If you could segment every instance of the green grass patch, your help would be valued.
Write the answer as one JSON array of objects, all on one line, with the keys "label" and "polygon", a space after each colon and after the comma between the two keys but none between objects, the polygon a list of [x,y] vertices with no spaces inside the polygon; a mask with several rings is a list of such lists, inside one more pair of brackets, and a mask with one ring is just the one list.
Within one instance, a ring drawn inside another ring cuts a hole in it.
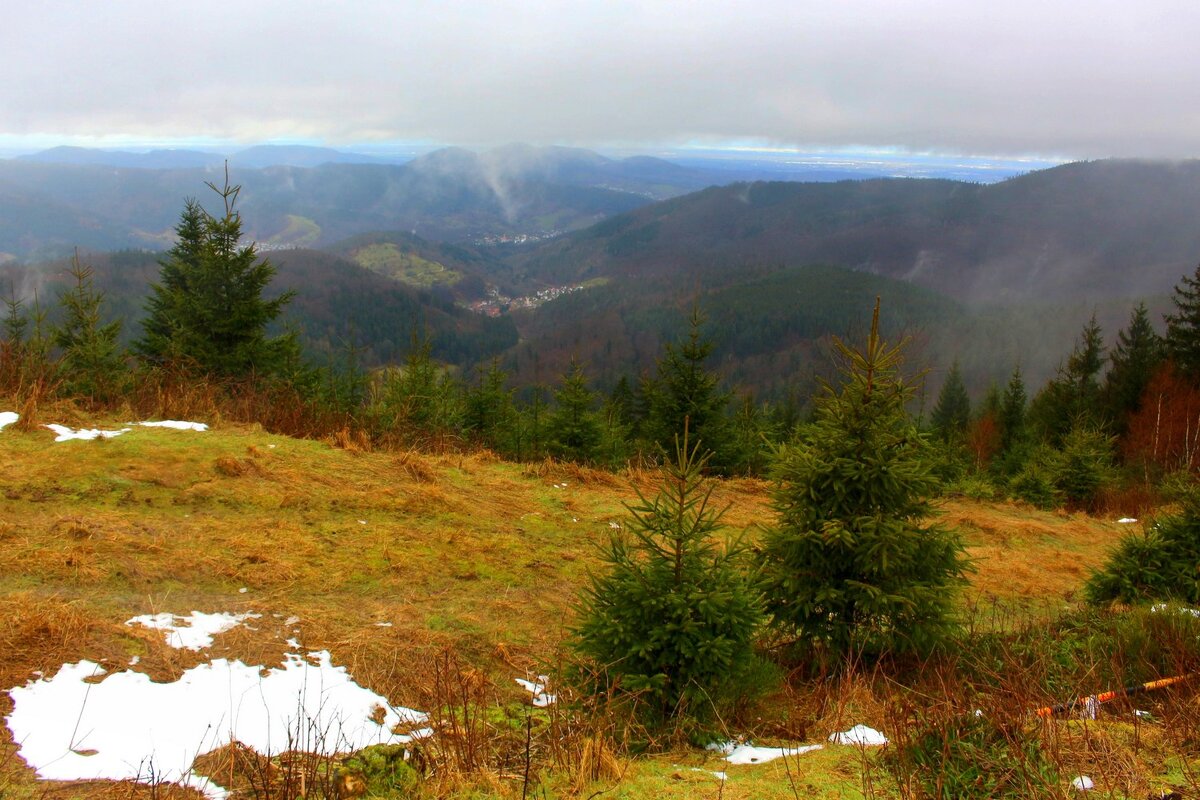
[{"label": "green grass patch", "polygon": [[461,279],[461,274],[437,262],[426,259],[415,253],[402,251],[395,243],[379,243],[366,246],[353,252],[353,260],[360,265],[375,272],[403,283],[421,288],[430,288],[436,285],[453,285]]}]

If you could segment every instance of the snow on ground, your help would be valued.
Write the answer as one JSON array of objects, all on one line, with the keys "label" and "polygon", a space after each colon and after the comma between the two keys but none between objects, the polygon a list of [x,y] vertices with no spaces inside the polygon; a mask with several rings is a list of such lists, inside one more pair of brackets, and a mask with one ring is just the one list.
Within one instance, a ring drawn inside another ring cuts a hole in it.
[{"label": "snow on ground", "polygon": [[1131,524],[1136,523],[1139,521],[1135,518],[1128,517],[1124,517],[1117,520],[1117,524]]},{"label": "snow on ground", "polygon": [[42,426],[53,431],[56,435],[55,443],[71,440],[91,440],[99,438],[112,438],[129,432],[132,428],[124,428],[117,430],[83,429],[76,430],[57,424],[49,424]]},{"label": "snow on ground", "polygon": [[546,692],[546,685],[549,679],[547,675],[538,675],[536,681],[532,681],[520,678],[514,678],[515,682],[521,686],[527,691],[530,692],[532,705],[539,708],[544,708],[556,702],[557,696]]},{"label": "snow on ground", "polygon": [[[426,723],[427,715],[410,709],[389,707],[386,699],[356,684],[343,667],[333,667],[328,651],[289,655],[282,667],[267,668],[221,659],[187,670],[173,683],[154,683],[144,673],[125,671],[111,674],[92,684],[84,680],[104,674],[102,667],[88,661],[64,665],[53,677],[36,680],[10,690],[14,710],[6,719],[22,758],[45,780],[164,779],[202,788],[213,798],[224,793],[190,772],[194,757],[237,741],[264,754],[278,754],[292,747],[324,755],[351,751],[379,743],[403,743],[431,733],[427,728],[405,736],[391,732],[396,725]],[[382,708],[383,723],[375,722]]]},{"label": "snow on ground", "polygon": [[844,732],[830,734],[829,741],[835,744],[866,746],[882,746],[888,743],[887,738],[880,732],[867,726],[859,724]]},{"label": "snow on ground", "polygon": [[211,646],[214,635],[228,631],[248,619],[260,619],[261,615],[252,613],[234,614],[220,612],[211,614],[193,611],[190,616],[183,616],[166,613],[136,616],[126,621],[126,625],[140,625],[147,628],[164,630],[167,644],[176,649],[187,649],[195,651]]},{"label": "snow on ground", "polygon": [[5,411],[0,413],[0,430],[11,424],[15,423],[19,419],[19,415],[15,412]]},{"label": "snow on ground", "polygon": [[143,421],[135,424],[144,427],[153,427],[168,428],[178,430],[187,430],[203,432],[208,430],[208,424],[187,421],[167,420],[162,421]]},{"label": "snow on ground", "polygon": [[781,757],[802,755],[806,753],[823,749],[823,745],[806,745],[793,748],[773,747],[757,747],[750,744],[737,744],[732,742],[710,744],[707,749],[723,753],[726,761],[734,765],[760,764],[769,762]]}]

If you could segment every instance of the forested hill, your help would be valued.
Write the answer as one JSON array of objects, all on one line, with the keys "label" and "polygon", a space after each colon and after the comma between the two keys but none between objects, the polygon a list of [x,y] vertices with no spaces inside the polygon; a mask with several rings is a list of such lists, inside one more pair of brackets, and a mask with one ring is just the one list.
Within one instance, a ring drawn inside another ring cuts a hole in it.
[{"label": "forested hill", "polygon": [[[296,294],[282,316],[284,323],[298,331],[305,350],[319,363],[346,358],[352,348],[361,367],[372,367],[403,362],[415,333],[430,336],[434,358],[451,363],[469,364],[498,355],[517,343],[517,332],[510,317],[491,318],[459,308],[452,298],[418,289],[376,273],[350,261],[319,251],[296,249],[267,254],[278,272],[267,290],[270,297],[291,290]],[[122,320],[124,341],[137,337],[151,283],[160,279],[158,255],[134,250],[110,253],[82,253],[81,260],[94,268],[96,285],[104,294],[103,317]],[[0,285],[6,298],[10,288],[28,303],[35,297],[49,310],[51,323],[62,312],[56,298],[71,285],[67,261],[46,262],[29,268],[15,265],[0,266]]]},{"label": "forested hill", "polygon": [[[401,230],[434,240],[467,243],[488,239],[519,240],[559,235],[665,197],[681,194],[716,182],[712,175],[652,158],[609,159],[586,150],[511,146],[478,153],[454,147],[435,151],[404,164],[324,163],[309,167],[284,165],[252,168],[232,164],[232,180],[242,186],[239,202],[247,236],[263,244],[286,247],[325,246],[351,236],[379,230]],[[85,162],[65,163],[27,159],[0,159],[0,262],[7,256],[28,261],[65,255],[74,245],[97,250],[125,247],[165,249],[173,238],[173,228],[185,196],[209,201],[205,181],[221,182],[220,166],[151,169]]]},{"label": "forested hill", "polygon": [[751,265],[825,263],[915,282],[970,302],[1081,300],[1166,293],[1200,258],[1200,162],[1159,162],[1113,160],[1070,164],[987,185],[937,180],[890,179],[832,183],[751,183],[712,188],[626,213],[511,259],[513,280],[554,284],[601,276],[694,281],[698,271],[709,276]]}]

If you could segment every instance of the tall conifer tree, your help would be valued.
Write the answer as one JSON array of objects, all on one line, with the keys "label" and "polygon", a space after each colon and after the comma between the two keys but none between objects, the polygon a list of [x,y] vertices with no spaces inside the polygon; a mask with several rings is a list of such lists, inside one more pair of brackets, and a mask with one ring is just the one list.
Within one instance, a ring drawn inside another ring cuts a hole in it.
[{"label": "tall conifer tree", "polygon": [[1164,360],[1165,350],[1163,339],[1156,333],[1150,321],[1146,305],[1142,301],[1133,310],[1128,327],[1118,333],[1117,341],[1110,355],[1110,367],[1102,391],[1103,406],[1116,431],[1124,433],[1130,416],[1138,411],[1142,396],[1151,379]]},{"label": "tall conifer tree", "polygon": [[688,337],[681,344],[669,343],[658,365],[657,377],[649,386],[647,397],[649,406],[645,429],[646,436],[665,453],[670,453],[686,428],[692,441],[713,454],[710,463],[715,471],[727,473],[736,466],[737,461],[728,411],[731,395],[720,387],[719,377],[707,370],[705,364],[713,349],[713,343],[702,336],[703,316],[696,307],[690,316]]},{"label": "tall conifer tree", "polygon": [[970,421],[970,401],[965,384],[962,379],[959,363],[955,360],[947,375],[930,418],[931,426],[941,440],[949,442],[960,440],[965,434]]},{"label": "tall conifer tree", "polygon": [[1194,383],[1200,382],[1200,265],[1191,276],[1182,276],[1180,283],[1175,286],[1172,299],[1177,313],[1167,315],[1166,346],[1170,357],[1181,374]]},{"label": "tall conifer tree", "polygon": [[294,334],[270,338],[266,327],[276,319],[293,296],[289,291],[269,301],[262,294],[276,272],[267,259],[260,259],[254,244],[242,246],[242,220],[236,206],[241,186],[230,186],[227,174],[223,188],[208,184],[221,198],[224,208],[221,218],[209,214],[193,200],[188,200],[176,229],[177,242],[161,263],[160,282],[152,287],[142,336],[135,349],[147,359],[156,362],[181,361],[204,372],[229,377],[273,373],[281,369],[297,346]]},{"label": "tall conifer tree", "polygon": [[924,522],[932,512],[930,499],[938,490],[929,443],[921,436],[905,409],[914,392],[900,374],[902,346],[887,346],[879,337],[877,304],[868,343],[861,351],[836,343],[845,363],[841,388],[828,387],[817,403],[815,423],[807,427],[798,442],[780,447],[773,472],[778,484],[772,503],[778,520],[767,532],[761,554],[768,609],[776,625],[835,658],[854,652],[915,649],[922,650],[936,643],[949,623],[952,602],[949,587],[961,578],[965,563],[960,540],[951,530]]}]

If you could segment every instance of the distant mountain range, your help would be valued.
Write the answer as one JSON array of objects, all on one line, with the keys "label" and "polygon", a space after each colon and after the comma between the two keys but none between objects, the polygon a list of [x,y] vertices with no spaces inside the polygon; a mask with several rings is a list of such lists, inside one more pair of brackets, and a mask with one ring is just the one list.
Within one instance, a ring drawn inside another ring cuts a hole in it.
[{"label": "distant mountain range", "polygon": [[1165,292],[1200,259],[1200,162],[1097,161],[1060,166],[988,185],[936,180],[891,179],[820,184],[758,183],[716,187],[632,211],[510,258],[511,279],[519,283],[558,283],[617,276],[642,281],[667,279],[711,285],[725,281],[740,266],[830,264],[918,283],[961,300],[981,303],[1135,296]]},{"label": "distant mountain range", "polygon": [[[1019,361],[1034,383],[1049,374],[1093,309],[1111,336],[1124,322],[1133,298],[1149,297],[1157,314],[1174,284],[1200,260],[1200,162],[1099,161],[1069,164],[988,184],[946,180],[880,179],[828,183],[748,182],[704,188],[707,172],[653,158],[612,159],[581,149],[513,146],[480,153],[452,147],[400,165],[329,163],[313,167],[280,166],[238,170],[246,231],[281,268],[281,280],[298,289],[311,347],[323,352],[352,337],[369,350],[371,363],[389,363],[403,354],[413,324],[432,325],[443,357],[460,363],[495,354],[525,382],[547,382],[578,355],[603,379],[650,368],[663,343],[677,334],[693,302],[709,310],[723,368],[743,384],[779,396],[828,366],[827,335],[858,331],[876,293],[883,295],[889,335],[917,332],[925,363],[942,367],[957,357],[975,388],[1003,378]],[[184,196],[205,197],[204,181],[224,179],[216,168],[160,169],[0,160],[0,250],[25,259],[61,255],[76,245],[93,250],[168,247]],[[127,253],[96,268],[120,270],[111,287],[118,312],[136,316],[145,282],[155,271],[153,254]],[[491,319],[463,308],[468,305],[502,317]],[[377,298],[383,312],[365,312]]]},{"label": "distant mountain range", "polygon": [[[479,153],[453,147],[436,151],[400,165],[327,161],[316,166],[239,166],[238,157],[253,165],[275,160],[281,148],[255,148],[231,159],[232,179],[244,187],[240,197],[247,235],[271,247],[327,245],[353,235],[380,230],[402,230],[430,239],[458,242],[524,240],[557,236],[662,198],[679,195],[711,183],[704,173],[651,158],[608,159],[586,150],[513,146]],[[205,182],[223,179],[220,165],[158,168],[94,162],[95,152],[57,149],[58,161],[32,158],[0,160],[0,219],[23,220],[0,226],[0,253],[24,260],[60,256],[74,246],[101,249],[128,247],[160,249],[168,245],[185,197],[209,198]],[[185,163],[203,160],[205,153],[144,154]],[[292,161],[319,160],[336,151],[314,154],[311,148],[299,148]]]},{"label": "distant mountain range", "polygon": [[17,160],[39,163],[105,166],[129,169],[182,169],[211,168],[222,166],[227,160],[231,167],[253,169],[278,166],[313,167],[328,163],[403,163],[408,158],[383,158],[322,147],[294,145],[259,145],[228,154],[184,149],[157,149],[141,152],[62,146],[16,157]]}]

